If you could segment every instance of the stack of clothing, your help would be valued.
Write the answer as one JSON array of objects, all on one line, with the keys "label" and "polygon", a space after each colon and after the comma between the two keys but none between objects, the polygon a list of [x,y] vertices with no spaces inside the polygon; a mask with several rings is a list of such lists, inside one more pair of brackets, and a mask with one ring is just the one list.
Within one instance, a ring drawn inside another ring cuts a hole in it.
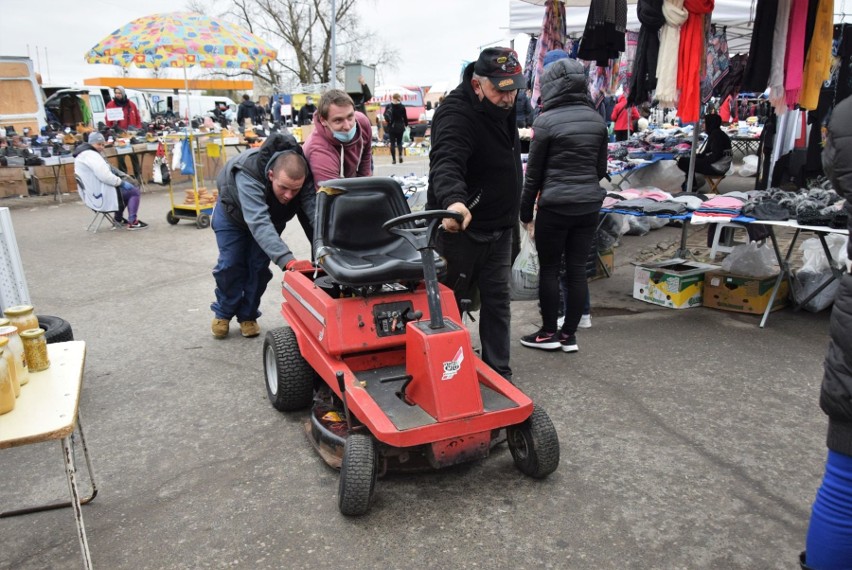
[{"label": "stack of clothing", "polygon": [[726,220],[730,220],[741,215],[743,207],[749,199],[748,194],[741,192],[731,192],[726,194],[716,196],[702,203],[700,207],[694,212],[691,219],[691,223],[695,224],[716,222]]}]

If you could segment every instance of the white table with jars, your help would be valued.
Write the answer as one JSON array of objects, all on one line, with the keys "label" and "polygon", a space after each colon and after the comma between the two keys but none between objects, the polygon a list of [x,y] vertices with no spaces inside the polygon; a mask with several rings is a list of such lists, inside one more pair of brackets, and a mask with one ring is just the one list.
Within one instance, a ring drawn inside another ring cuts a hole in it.
[{"label": "white table with jars", "polygon": [[[0,513],[0,518],[8,517],[61,508],[71,507],[74,514],[84,567],[91,568],[91,561],[81,507],[95,498],[97,492],[90,459],[80,419],[78,406],[82,387],[86,348],[84,340],[47,344],[50,367],[40,372],[31,372],[29,383],[24,386],[13,410],[0,416],[0,450],[59,439],[71,501],[13,510]],[[79,435],[91,485],[91,494],[81,499],[78,489],[74,453],[75,438]]]}]

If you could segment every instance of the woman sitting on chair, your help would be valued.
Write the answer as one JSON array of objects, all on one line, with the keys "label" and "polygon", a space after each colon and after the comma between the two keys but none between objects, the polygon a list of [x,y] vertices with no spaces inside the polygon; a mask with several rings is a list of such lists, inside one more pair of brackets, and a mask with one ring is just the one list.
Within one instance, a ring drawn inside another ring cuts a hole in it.
[{"label": "woman sitting on chair", "polygon": [[[730,137],[721,129],[722,121],[718,114],[705,114],[704,119],[705,129],[708,136],[705,142],[698,150],[695,157],[695,174],[701,174],[716,177],[722,177],[729,170],[732,160],[732,147]],[[688,176],[690,161],[690,155],[685,155],[677,159],[677,165],[687,176],[682,185],[682,190],[687,191]],[[696,177],[693,186],[693,191],[704,183],[702,179],[698,184],[700,178]]]},{"label": "woman sitting on chair", "polygon": [[[73,153],[75,160],[75,175],[81,182],[83,186],[80,190],[84,202],[93,210],[103,212],[115,212],[114,217],[115,222],[126,226],[128,230],[147,229],[147,224],[138,219],[137,214],[140,198],[140,189],[127,180],[126,175],[110,165],[102,155],[105,144],[104,136],[96,131],[89,135],[87,144],[79,145]],[[123,215],[125,203],[128,211],[128,218],[124,220]]]}]

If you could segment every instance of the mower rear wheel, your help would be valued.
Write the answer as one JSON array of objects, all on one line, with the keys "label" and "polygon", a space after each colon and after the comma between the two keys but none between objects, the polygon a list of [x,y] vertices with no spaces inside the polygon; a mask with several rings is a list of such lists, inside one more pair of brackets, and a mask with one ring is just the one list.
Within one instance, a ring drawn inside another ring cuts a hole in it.
[{"label": "mower rear wheel", "polygon": [[516,467],[524,474],[534,478],[543,478],[555,471],[559,464],[560,454],[558,435],[549,417],[542,408],[535,406],[531,415],[527,420],[520,424],[507,427],[507,442]]},{"label": "mower rear wheel", "polygon": [[265,377],[268,398],[274,407],[280,411],[293,411],[308,407],[313,400],[314,378],[313,370],[301,354],[294,331],[289,326],[268,331],[265,338],[263,348]]},{"label": "mower rear wheel", "polygon": [[357,516],[365,514],[369,509],[374,492],[378,469],[378,463],[377,452],[374,440],[369,434],[353,433],[348,436],[345,443],[340,475],[338,493],[338,505],[341,513],[348,516]]}]

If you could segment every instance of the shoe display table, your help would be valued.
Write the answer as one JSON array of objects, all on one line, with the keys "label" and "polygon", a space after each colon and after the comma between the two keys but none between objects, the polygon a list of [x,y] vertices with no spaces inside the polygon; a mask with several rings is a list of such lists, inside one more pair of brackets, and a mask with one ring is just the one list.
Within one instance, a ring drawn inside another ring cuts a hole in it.
[{"label": "shoe display table", "polygon": [[[73,508],[84,568],[91,568],[91,559],[80,506],[93,500],[97,493],[90,459],[80,419],[78,407],[82,384],[86,347],[83,341],[48,344],[49,368],[41,372],[30,373],[30,382],[23,386],[15,407],[12,411],[0,416],[0,450],[52,440],[59,440],[71,501],[1,512],[0,518],[8,517],[67,507]],[[74,447],[75,427],[82,445],[92,489],[90,496],[81,499],[78,491],[74,458]]]}]

